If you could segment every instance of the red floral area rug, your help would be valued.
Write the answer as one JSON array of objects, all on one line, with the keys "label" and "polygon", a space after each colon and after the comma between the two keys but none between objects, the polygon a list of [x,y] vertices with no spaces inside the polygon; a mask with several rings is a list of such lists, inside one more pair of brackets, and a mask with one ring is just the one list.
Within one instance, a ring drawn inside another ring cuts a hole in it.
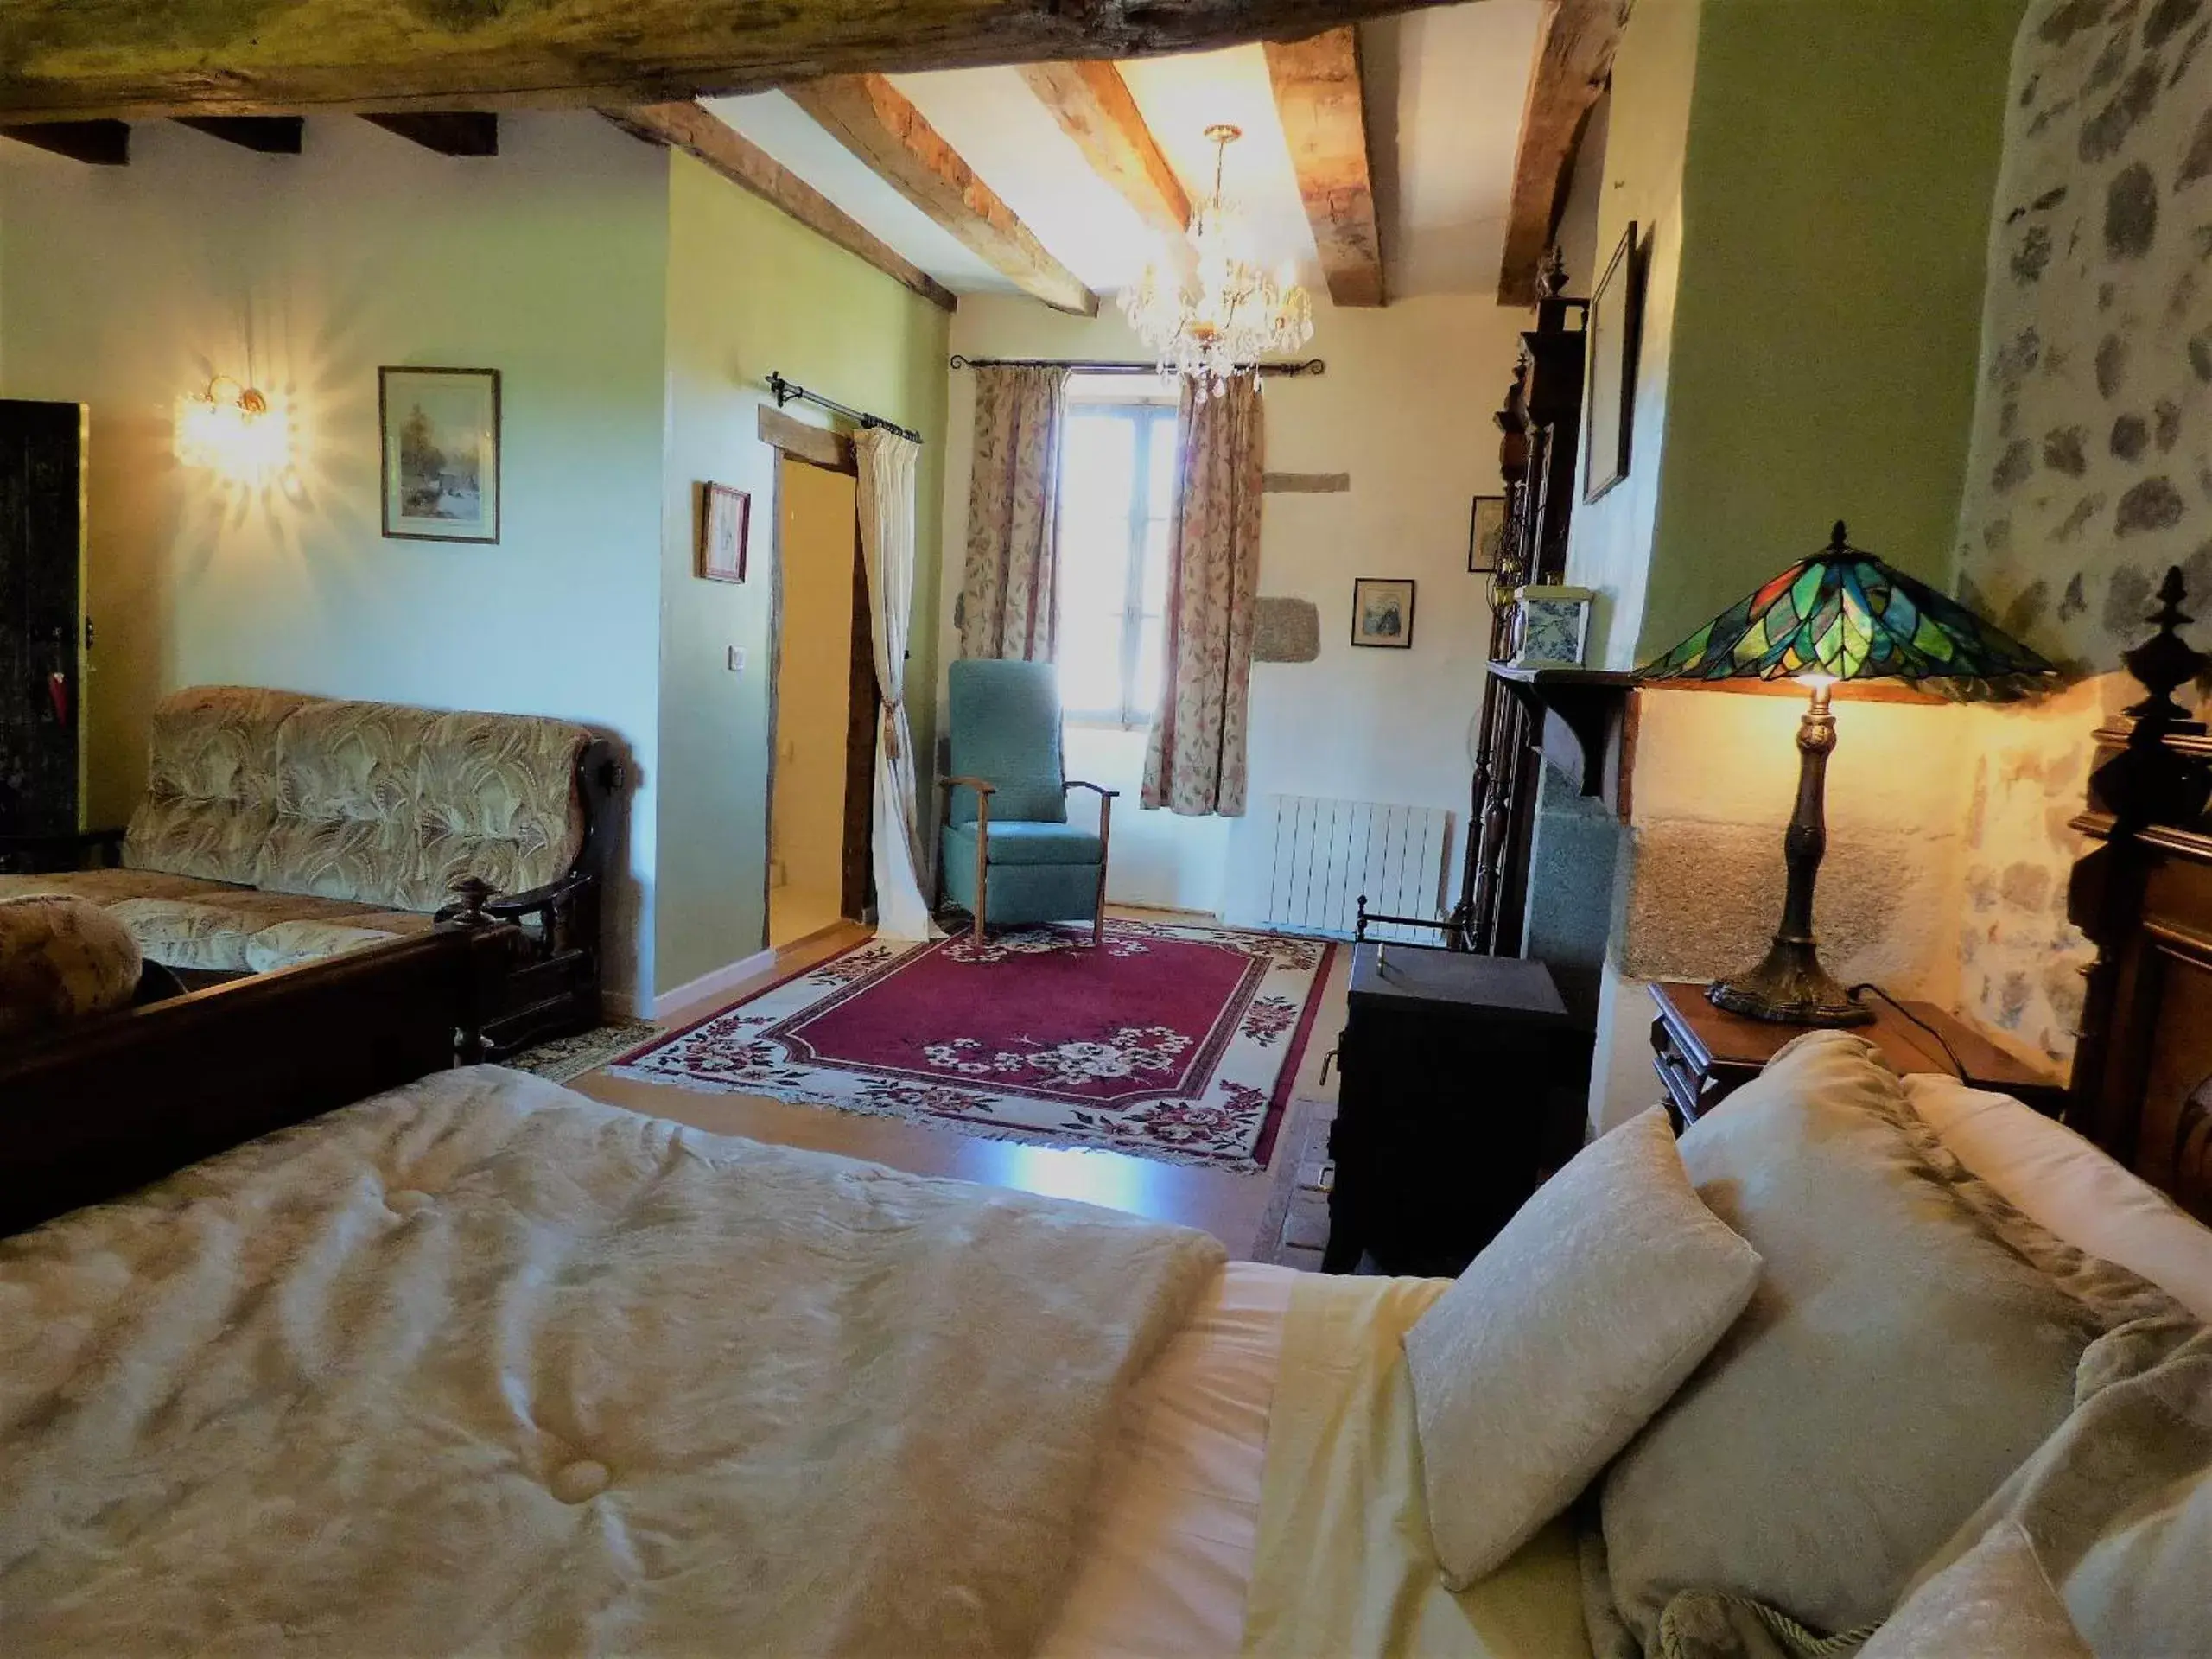
[{"label": "red floral area rug", "polygon": [[1027,927],[993,934],[979,956],[967,936],[930,943],[874,940],[624,1058],[613,1070],[632,1078],[715,1092],[742,1093],[944,1125],[974,1135],[1104,1150],[1249,1172],[1267,1166],[1334,947],[1325,942],[1203,925],[1109,919],[1103,946],[1092,948],[1088,928]]}]

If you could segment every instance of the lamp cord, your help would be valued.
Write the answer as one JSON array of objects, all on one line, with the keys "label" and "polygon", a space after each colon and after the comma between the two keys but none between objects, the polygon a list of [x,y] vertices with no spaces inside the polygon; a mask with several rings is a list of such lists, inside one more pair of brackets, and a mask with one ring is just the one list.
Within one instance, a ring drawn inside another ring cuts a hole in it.
[{"label": "lamp cord", "polygon": [[1934,1039],[1961,1082],[1968,1081],[1967,1071],[1941,1033],[1930,1024],[1913,1014],[1900,1001],[1877,984],[1866,982],[1848,988],[1853,995],[1869,991],[1879,998],[1904,1019],[1924,1032]]}]

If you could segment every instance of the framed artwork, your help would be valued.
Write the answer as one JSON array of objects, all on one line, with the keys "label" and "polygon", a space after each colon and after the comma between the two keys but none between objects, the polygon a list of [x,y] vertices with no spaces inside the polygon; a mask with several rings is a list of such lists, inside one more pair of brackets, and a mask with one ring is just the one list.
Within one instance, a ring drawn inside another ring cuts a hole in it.
[{"label": "framed artwork", "polygon": [[734,582],[743,582],[747,576],[750,501],[749,493],[722,484],[708,481],[702,486],[696,575],[704,579]]},{"label": "framed artwork", "polygon": [[1351,642],[1352,645],[1408,650],[1412,645],[1416,583],[1411,579],[1356,578]]},{"label": "framed artwork", "polygon": [[1635,391],[1634,378],[1641,321],[1642,267],[1636,223],[1630,222],[1592,293],[1587,316],[1586,407],[1584,426],[1585,503],[1595,502],[1629,474]]},{"label": "framed artwork", "polygon": [[382,456],[382,534],[388,538],[495,543],[500,540],[500,375],[498,370],[399,367],[378,369]]},{"label": "framed artwork", "polygon": [[1500,569],[1507,519],[1504,496],[1478,496],[1473,499],[1467,566],[1469,574],[1496,573]]},{"label": "framed artwork", "polygon": [[1551,585],[1531,585],[1521,588],[1516,597],[1516,614],[1512,664],[1516,666],[1581,666],[1586,641],[1587,626],[1595,591],[1587,588]]}]

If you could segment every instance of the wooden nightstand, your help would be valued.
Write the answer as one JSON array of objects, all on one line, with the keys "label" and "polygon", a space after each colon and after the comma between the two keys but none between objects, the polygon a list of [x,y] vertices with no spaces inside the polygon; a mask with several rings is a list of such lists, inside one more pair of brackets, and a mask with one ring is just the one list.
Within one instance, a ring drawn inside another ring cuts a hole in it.
[{"label": "wooden nightstand", "polygon": [[[1655,1065],[1680,1123],[1686,1126],[1755,1077],[1776,1051],[1809,1028],[1751,1020],[1713,1007],[1700,984],[1662,982],[1649,987],[1658,1010],[1651,1028]],[[1942,1035],[1971,1086],[2014,1096],[2040,1112],[2056,1117],[2065,1102],[2065,1084],[2013,1057],[1933,1004],[1909,1001],[1904,1007]],[[1871,999],[1877,1012],[1874,1022],[1852,1029],[1879,1047],[1899,1071],[1932,1071],[1955,1075],[1956,1070],[1936,1040],[1878,998]]]}]

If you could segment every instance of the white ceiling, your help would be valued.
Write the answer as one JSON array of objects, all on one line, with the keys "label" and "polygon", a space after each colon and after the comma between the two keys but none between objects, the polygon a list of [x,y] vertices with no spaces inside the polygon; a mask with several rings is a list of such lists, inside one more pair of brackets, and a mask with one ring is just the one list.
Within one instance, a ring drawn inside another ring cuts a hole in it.
[{"label": "white ceiling", "polygon": [[[1388,290],[1393,295],[1494,292],[1520,118],[1543,0],[1481,0],[1363,25],[1365,93]],[[1154,232],[1098,176],[1014,68],[993,67],[893,76],[896,86],[1051,251],[1095,290],[1108,295],[1133,282],[1158,245]],[[1211,191],[1214,153],[1204,128],[1224,121],[1244,130],[1224,163],[1224,192],[1244,216],[1254,257],[1272,267],[1290,260],[1318,289],[1317,255],[1274,105],[1262,51],[1256,46],[1123,62],[1120,69],[1153,135],[1195,203]],[[782,93],[708,100],[731,125],[954,292],[1012,292],[1014,286],[878,178]]]}]

